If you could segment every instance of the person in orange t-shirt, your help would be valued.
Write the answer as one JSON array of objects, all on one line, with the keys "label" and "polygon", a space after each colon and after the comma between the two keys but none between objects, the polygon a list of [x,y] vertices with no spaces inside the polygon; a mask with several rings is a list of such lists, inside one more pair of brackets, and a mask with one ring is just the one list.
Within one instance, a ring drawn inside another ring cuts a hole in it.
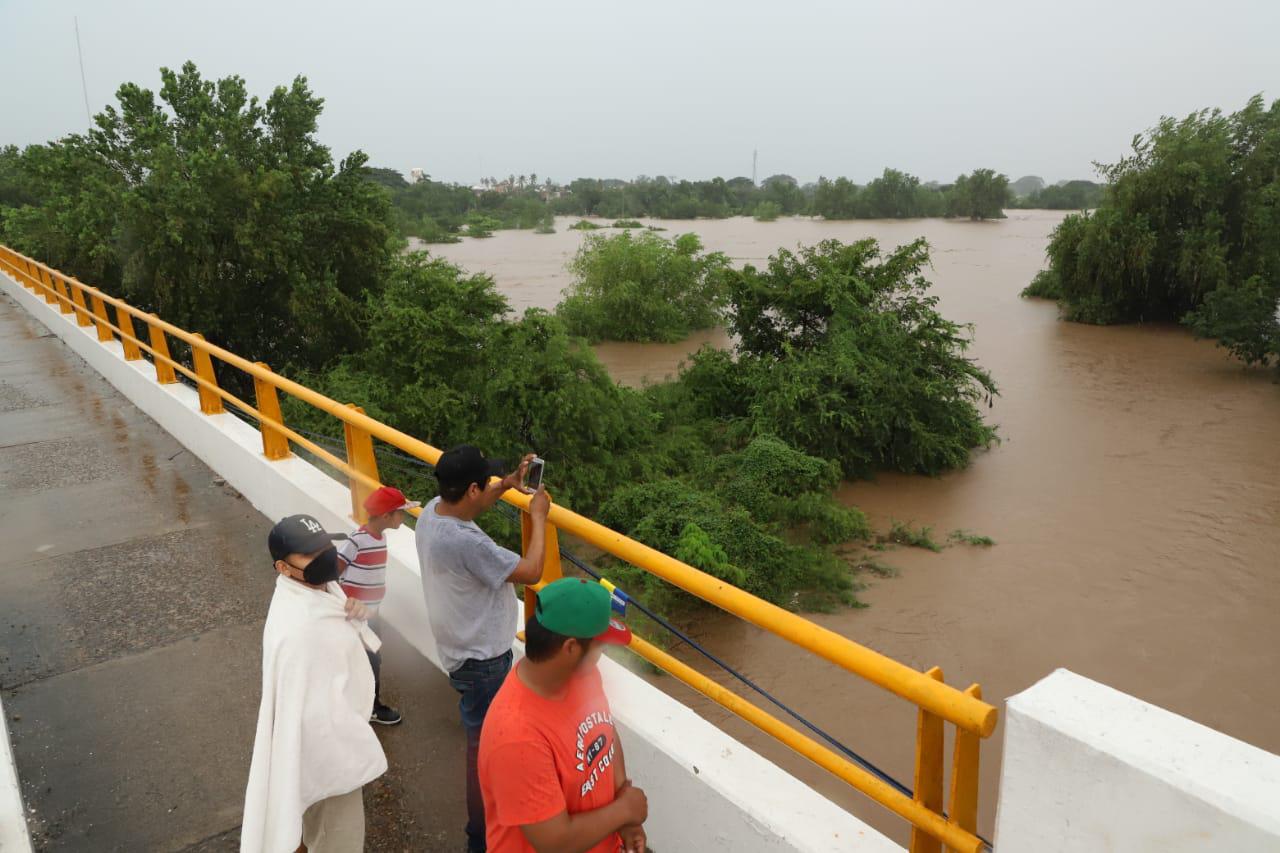
[{"label": "person in orange t-shirt", "polygon": [[526,622],[526,654],[505,680],[488,711],[480,738],[478,772],[486,816],[486,839],[489,853],[544,853],[571,850],[593,853],[644,853],[646,841],[643,826],[648,809],[646,795],[627,778],[622,747],[617,737],[597,664],[605,644],[628,644],[631,632],[611,617],[611,594],[603,585],[578,578],[563,578],[548,585],[538,592],[535,614]]}]

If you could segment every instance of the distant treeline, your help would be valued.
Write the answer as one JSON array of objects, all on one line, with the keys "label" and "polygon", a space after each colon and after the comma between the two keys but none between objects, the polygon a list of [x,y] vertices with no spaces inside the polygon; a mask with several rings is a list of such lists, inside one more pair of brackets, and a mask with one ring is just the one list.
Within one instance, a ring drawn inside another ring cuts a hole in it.
[{"label": "distant treeline", "polygon": [[1015,198],[1008,206],[1012,208],[1023,209],[1079,210],[1093,209],[1100,205],[1105,185],[1086,180],[1073,180],[1050,186],[1042,186],[1026,194]]},{"label": "distant treeline", "polygon": [[948,184],[922,183],[917,177],[891,168],[864,186],[843,177],[802,185],[791,175],[775,174],[756,185],[747,177],[693,181],[641,176],[633,181],[581,178],[565,186],[537,183],[536,175],[512,177],[502,181],[487,179],[477,189],[427,178],[411,184],[395,169],[366,168],[368,178],[388,189],[401,233],[437,243],[455,240],[458,234],[485,233],[493,227],[549,230],[554,215],[596,216],[613,219],[645,216],[666,219],[722,218],[749,215],[766,222],[782,215],[808,215],[834,219],[961,217],[977,220],[1003,218],[1003,208],[1014,201],[1007,176],[981,168]]}]

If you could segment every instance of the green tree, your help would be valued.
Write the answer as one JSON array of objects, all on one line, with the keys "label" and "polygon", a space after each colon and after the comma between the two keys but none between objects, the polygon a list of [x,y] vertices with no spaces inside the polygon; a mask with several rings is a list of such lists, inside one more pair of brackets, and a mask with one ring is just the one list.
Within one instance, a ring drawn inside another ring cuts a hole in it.
[{"label": "green tree", "polygon": [[971,450],[994,441],[995,431],[984,423],[977,405],[996,393],[992,378],[965,355],[968,329],[941,317],[921,271],[929,262],[928,247],[921,239],[882,256],[877,242],[869,239],[846,245],[830,239],[814,247],[776,253],[762,271],[750,265],[730,273],[731,329],[740,344],[733,391],[720,397],[732,399],[733,410],[713,414],[730,419],[745,406],[749,432],[777,436],[809,454],[836,461],[846,475],[862,476],[883,468],[931,474],[966,464]]},{"label": "green tree", "polygon": [[1108,183],[1099,206],[1092,214],[1067,216],[1055,231],[1048,248],[1049,266],[1024,293],[1061,299],[1067,318],[1086,322],[1183,321],[1199,336],[1214,338],[1247,363],[1267,363],[1280,357],[1277,304],[1280,299],[1280,100],[1267,106],[1259,95],[1234,114],[1202,110],[1180,121],[1164,117],[1155,127],[1134,139],[1131,155],[1100,170]]},{"label": "green tree", "polygon": [[[360,312],[366,290],[378,287],[391,256],[387,195],[365,179],[365,156],[357,151],[335,167],[328,151],[314,136],[322,105],[301,76],[260,102],[238,76],[206,81],[190,62],[177,72],[162,68],[159,94],[128,82],[118,89],[118,106],[107,106],[86,136],[74,135],[31,152],[31,167],[48,194],[44,205],[20,209],[5,225],[22,247],[121,293],[135,303],[251,358],[268,361],[275,366],[319,364],[360,343]],[[282,329],[307,329],[306,334],[282,334]]]},{"label": "green tree", "polygon": [[973,220],[1005,218],[1004,207],[1010,202],[1011,198],[1007,176],[995,173],[992,169],[978,169],[969,175],[961,175],[954,184],[948,194],[948,215],[955,217],[966,217]]},{"label": "green tree", "polygon": [[766,222],[774,222],[782,212],[781,206],[776,202],[766,200],[757,205],[754,213],[754,217],[757,221]]},{"label": "green tree", "polygon": [[885,169],[881,177],[877,178],[867,185],[863,194],[868,216],[875,218],[902,218],[920,215],[917,209],[917,193],[920,183],[917,177],[892,169]]},{"label": "green tree", "polygon": [[624,232],[613,236],[589,235],[568,268],[576,277],[556,311],[572,333],[592,340],[667,341],[683,340],[694,329],[710,328],[722,322],[725,302],[724,277],[730,263],[722,253],[702,253],[702,245],[696,234],[684,234],[670,241],[652,232]]}]

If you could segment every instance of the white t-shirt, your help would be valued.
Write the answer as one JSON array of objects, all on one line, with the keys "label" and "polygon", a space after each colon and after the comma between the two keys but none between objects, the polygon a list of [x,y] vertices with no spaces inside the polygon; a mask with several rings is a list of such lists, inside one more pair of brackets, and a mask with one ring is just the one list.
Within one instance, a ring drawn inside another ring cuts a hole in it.
[{"label": "white t-shirt", "polygon": [[420,563],[424,596],[441,661],[447,672],[452,673],[468,659],[483,660],[499,656],[510,650],[515,637],[519,610],[513,586],[507,581],[520,559],[519,555],[497,544],[473,522],[437,514],[436,508],[441,500],[437,497],[428,503],[418,519],[415,537]]}]

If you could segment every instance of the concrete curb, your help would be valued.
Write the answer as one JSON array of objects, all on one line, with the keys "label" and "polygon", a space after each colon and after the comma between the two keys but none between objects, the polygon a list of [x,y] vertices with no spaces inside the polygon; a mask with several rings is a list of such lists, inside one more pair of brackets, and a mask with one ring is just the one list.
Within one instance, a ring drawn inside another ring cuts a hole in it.
[{"label": "concrete curb", "polygon": [[28,831],[17,771],[7,729],[8,718],[0,701],[0,853],[29,853],[33,850]]}]

